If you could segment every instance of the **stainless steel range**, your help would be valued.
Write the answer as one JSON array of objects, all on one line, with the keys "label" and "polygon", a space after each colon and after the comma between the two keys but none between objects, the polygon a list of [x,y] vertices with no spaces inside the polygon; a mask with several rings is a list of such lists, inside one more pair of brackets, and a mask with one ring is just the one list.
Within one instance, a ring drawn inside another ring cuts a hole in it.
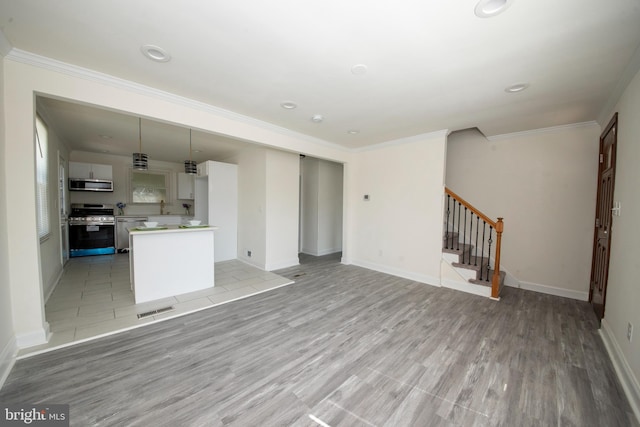
[{"label": "stainless steel range", "polygon": [[70,257],[76,257],[94,255],[111,254],[115,253],[115,227],[114,206],[101,204],[72,204],[69,219],[69,237]]}]

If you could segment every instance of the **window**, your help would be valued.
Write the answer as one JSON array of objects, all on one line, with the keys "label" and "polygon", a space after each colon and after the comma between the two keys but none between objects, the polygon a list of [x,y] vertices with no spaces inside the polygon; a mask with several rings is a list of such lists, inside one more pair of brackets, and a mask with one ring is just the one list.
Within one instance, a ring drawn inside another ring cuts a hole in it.
[{"label": "window", "polygon": [[38,237],[42,240],[48,237],[50,233],[50,222],[48,196],[48,131],[45,124],[40,117],[36,115],[35,142],[36,172],[36,199]]},{"label": "window", "polygon": [[131,202],[136,203],[160,203],[161,201],[168,202],[170,195],[168,191],[169,172],[163,171],[139,171],[131,170],[131,177],[130,181],[131,193]]}]

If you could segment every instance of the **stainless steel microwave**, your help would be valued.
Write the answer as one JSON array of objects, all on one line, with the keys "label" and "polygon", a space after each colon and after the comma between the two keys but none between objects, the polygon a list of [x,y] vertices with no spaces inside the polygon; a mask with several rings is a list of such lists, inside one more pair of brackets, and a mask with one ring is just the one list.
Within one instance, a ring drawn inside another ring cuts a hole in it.
[{"label": "stainless steel microwave", "polygon": [[69,178],[69,191],[80,191],[109,192],[113,192],[113,181],[111,180],[92,179],[78,178]]}]

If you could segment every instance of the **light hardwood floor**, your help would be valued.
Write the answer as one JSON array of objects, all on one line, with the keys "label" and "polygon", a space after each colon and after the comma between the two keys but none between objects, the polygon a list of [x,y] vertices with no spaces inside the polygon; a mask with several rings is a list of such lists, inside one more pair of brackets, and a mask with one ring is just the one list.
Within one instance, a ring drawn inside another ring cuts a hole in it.
[{"label": "light hardwood floor", "polygon": [[598,334],[596,319],[587,303],[507,287],[500,302],[443,288],[438,288],[352,266],[341,265],[335,255],[315,259],[303,258],[303,265],[276,272],[297,282],[293,285],[167,321],[18,361],[0,393],[2,403],[70,403],[72,426],[320,426],[637,426]]}]

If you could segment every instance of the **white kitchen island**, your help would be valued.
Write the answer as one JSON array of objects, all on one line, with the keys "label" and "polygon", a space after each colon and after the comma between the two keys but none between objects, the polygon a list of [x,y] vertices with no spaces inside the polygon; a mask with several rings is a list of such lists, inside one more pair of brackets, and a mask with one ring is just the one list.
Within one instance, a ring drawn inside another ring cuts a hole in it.
[{"label": "white kitchen island", "polygon": [[183,227],[175,225],[150,229],[140,229],[134,228],[129,230],[129,244],[130,278],[136,304],[155,300],[214,287],[214,231],[217,227]]}]

